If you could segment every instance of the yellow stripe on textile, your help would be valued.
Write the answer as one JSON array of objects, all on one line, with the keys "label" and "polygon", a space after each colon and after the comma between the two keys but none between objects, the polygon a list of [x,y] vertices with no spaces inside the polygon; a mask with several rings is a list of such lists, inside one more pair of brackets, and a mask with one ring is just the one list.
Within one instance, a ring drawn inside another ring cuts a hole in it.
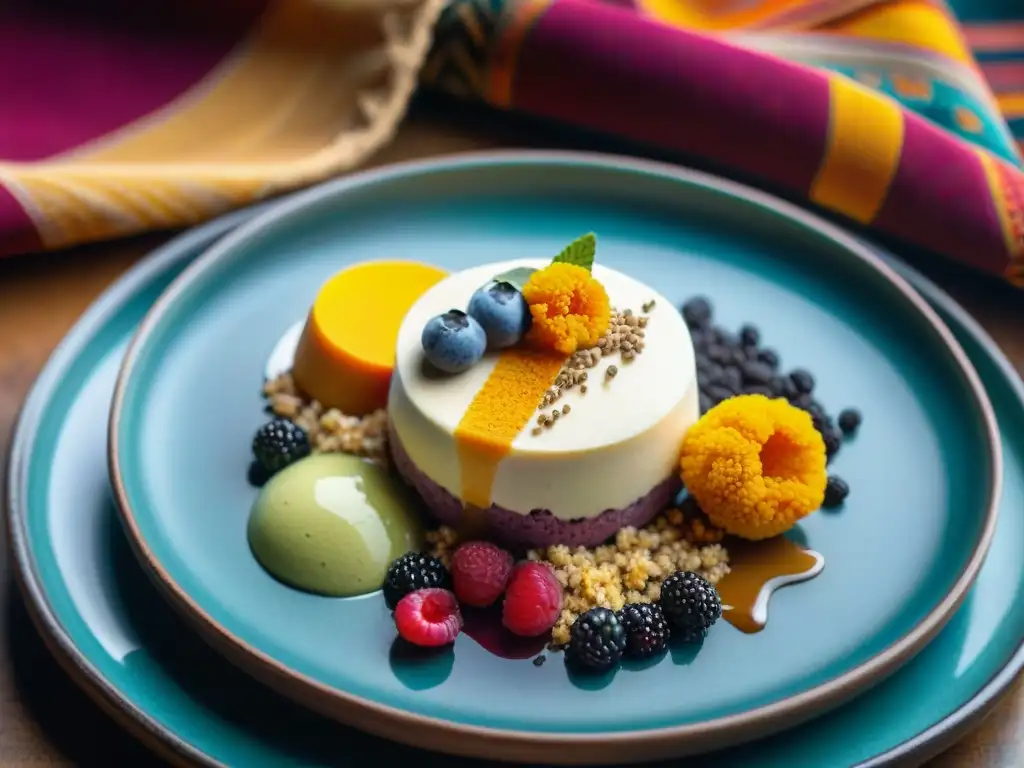
[{"label": "yellow stripe on textile", "polygon": [[826,153],[810,191],[811,201],[866,224],[872,221],[885,200],[890,184],[898,166],[902,148],[904,124],[902,112],[895,102],[849,79],[837,75],[830,77],[830,121]]}]

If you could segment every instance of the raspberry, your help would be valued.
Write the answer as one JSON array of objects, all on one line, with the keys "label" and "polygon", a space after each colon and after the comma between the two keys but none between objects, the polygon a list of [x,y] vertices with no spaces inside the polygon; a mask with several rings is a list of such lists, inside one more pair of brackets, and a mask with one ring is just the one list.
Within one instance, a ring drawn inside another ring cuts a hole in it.
[{"label": "raspberry", "polygon": [[429,588],[410,593],[400,600],[394,612],[394,620],[400,636],[408,642],[418,646],[429,647],[439,647],[452,643],[462,630],[463,620],[456,597],[451,591],[437,588]]},{"label": "raspberry", "polygon": [[542,563],[534,562],[525,562],[518,565],[512,570],[506,591],[503,609],[503,625],[514,634],[525,637],[535,637],[551,630],[560,614],[562,605],[562,589],[551,569]]},{"label": "raspberry", "polygon": [[475,607],[487,607],[497,601],[505,590],[514,562],[512,555],[489,542],[475,541],[460,545],[452,556],[449,568],[454,586],[454,591],[460,602]]}]

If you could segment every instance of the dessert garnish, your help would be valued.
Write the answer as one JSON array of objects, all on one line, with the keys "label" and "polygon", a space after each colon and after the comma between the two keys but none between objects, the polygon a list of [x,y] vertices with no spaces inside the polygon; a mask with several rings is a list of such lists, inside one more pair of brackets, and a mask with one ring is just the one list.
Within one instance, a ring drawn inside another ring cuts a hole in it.
[{"label": "dessert garnish", "polygon": [[606,608],[599,607],[591,609],[578,618],[572,627],[566,658],[567,662],[582,669],[600,672],[609,670],[619,663],[625,652],[627,644],[627,634],[616,613]]},{"label": "dessert garnish", "polygon": [[[551,407],[569,391],[577,390],[583,395],[587,394],[590,371],[604,359],[618,353],[622,362],[627,363],[633,361],[645,348],[646,329],[650,318],[645,315],[636,316],[628,309],[621,312],[612,308],[608,329],[593,347],[578,350],[568,358],[552,385],[545,393],[539,406],[542,410]],[[534,436],[541,434],[545,427],[552,427],[559,418],[571,412],[571,407],[567,404],[560,409],[542,412],[537,419],[537,426],[531,431]],[[608,382],[618,374],[618,366],[613,363],[605,368],[605,381]],[[651,311],[654,305],[653,301],[643,304],[645,313]]]},{"label": "dessert garnish", "polygon": [[449,570],[440,560],[432,556],[416,552],[411,552],[395,560],[388,568],[383,586],[383,594],[388,608],[394,610],[400,600],[407,595],[419,590],[431,588],[450,589],[452,585]]},{"label": "dessert garnish", "polygon": [[625,655],[630,658],[639,659],[649,658],[661,653],[667,648],[672,633],[660,604],[632,603],[624,606],[618,613],[619,620],[626,632],[626,644]]},{"label": "dessert garnish", "polygon": [[696,573],[686,571],[682,571],[669,576],[661,586],[660,605],[676,639],[686,642],[702,641],[710,628],[722,616],[722,606],[718,593],[713,585]]},{"label": "dessert garnish", "polygon": [[[612,541],[590,548],[556,545],[527,552],[527,558],[549,565],[564,590],[563,608],[552,630],[552,644],[557,647],[568,644],[571,625],[590,608],[601,607],[616,611],[631,603],[657,603],[663,580],[677,571],[696,571],[710,583],[715,584],[730,572],[730,554],[722,545],[723,532],[706,523],[692,499],[688,498],[683,503],[686,513],[681,508],[671,508],[642,529],[627,527],[620,529]],[[443,526],[426,534],[430,552],[443,562],[449,560],[458,545],[458,537],[453,529]]]},{"label": "dessert garnish", "polygon": [[560,615],[563,601],[562,588],[549,567],[542,563],[527,561],[515,566],[509,579],[502,610],[502,623],[511,633],[524,637],[534,637],[549,633]]},{"label": "dessert garnish", "polygon": [[848,408],[841,411],[837,419],[837,424],[844,435],[851,435],[856,432],[860,425],[862,420],[862,414],[856,409]]},{"label": "dessert garnish", "polygon": [[824,494],[823,508],[831,509],[840,506],[845,500],[849,493],[849,486],[843,479],[835,475],[829,475]]},{"label": "dessert garnish", "polygon": [[509,349],[526,339],[535,350],[571,356],[578,348],[591,348],[606,332],[610,319],[610,306],[604,286],[591,275],[597,240],[591,232],[574,241],[555,257],[550,265],[542,269],[519,267],[498,275],[471,295],[466,311],[453,309],[428,321],[423,331],[422,344],[427,360],[439,370],[448,373],[461,373],[474,365],[487,350]]},{"label": "dessert garnish", "polygon": [[508,281],[499,280],[477,290],[470,299],[467,311],[481,326],[486,334],[488,349],[503,349],[519,343],[527,333],[531,323],[531,313],[523,295],[517,287]]},{"label": "dessert garnish", "polygon": [[484,329],[475,318],[460,310],[452,309],[445,313],[431,318],[424,327],[422,335],[422,344],[427,361],[438,370],[446,373],[455,374],[466,371],[478,362],[486,351],[487,337]]},{"label": "dessert garnish", "polygon": [[363,416],[347,414],[336,408],[326,408],[317,400],[311,399],[298,389],[291,373],[284,373],[264,383],[263,392],[268,408],[278,417],[294,423],[308,434],[313,453],[346,453],[369,458],[382,465],[389,464],[387,444],[387,413],[385,409],[379,409]]},{"label": "dessert garnish", "polygon": [[610,302],[604,286],[586,269],[571,263],[555,262],[533,274],[522,290],[533,320],[526,340],[542,349],[548,349],[563,355],[571,355],[578,350],[594,347],[607,330],[611,317]]},{"label": "dessert garnish", "polygon": [[763,395],[739,395],[722,402],[707,412],[687,432],[683,442],[680,464],[683,483],[713,524],[736,536],[753,540],[768,538],[789,530],[795,523],[821,506],[827,481],[825,445],[809,414],[780,398],[772,399]]},{"label": "dessert garnish", "polygon": [[268,477],[311,453],[311,447],[308,435],[305,430],[287,419],[277,418],[260,427],[253,438],[252,451],[257,461]]},{"label": "dessert garnish", "polygon": [[459,546],[452,555],[449,568],[452,578],[455,593],[461,603],[475,607],[487,607],[498,601],[505,592],[514,564],[514,560],[511,554],[492,543],[484,541],[472,541]]},{"label": "dessert garnish", "polygon": [[394,612],[394,619],[398,633],[406,641],[417,646],[432,648],[442,647],[453,643],[463,629],[463,620],[458,601],[453,593],[445,589],[435,588],[427,588],[407,594],[398,603]]}]

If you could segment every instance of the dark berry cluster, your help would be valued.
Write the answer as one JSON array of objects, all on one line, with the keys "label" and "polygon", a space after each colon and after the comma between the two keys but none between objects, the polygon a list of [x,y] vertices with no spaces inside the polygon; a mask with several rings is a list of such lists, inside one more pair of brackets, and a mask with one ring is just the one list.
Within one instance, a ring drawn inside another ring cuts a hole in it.
[{"label": "dark berry cluster", "polygon": [[[682,307],[682,314],[689,327],[695,350],[701,414],[724,400],[740,394],[760,394],[770,397],[783,397],[793,405],[809,413],[825,444],[827,457],[830,461],[840,449],[843,439],[854,434],[861,424],[861,414],[854,408],[843,409],[835,419],[814,396],[815,380],[811,372],[800,368],[785,372],[781,371],[779,354],[773,349],[763,345],[760,330],[754,325],[745,323],[736,334],[713,322],[714,314],[712,304],[704,296],[689,299]],[[842,503],[849,491],[848,485],[837,476],[830,479],[825,506],[832,507]]]},{"label": "dark berry cluster", "polygon": [[646,659],[663,652],[672,640],[687,643],[703,640],[712,625],[721,617],[722,607],[716,588],[698,574],[691,572],[676,572],[662,583],[660,602],[649,604],[627,604],[617,612],[602,608],[594,608],[579,616],[572,626],[566,660],[578,668],[601,672],[611,669],[623,658]]}]

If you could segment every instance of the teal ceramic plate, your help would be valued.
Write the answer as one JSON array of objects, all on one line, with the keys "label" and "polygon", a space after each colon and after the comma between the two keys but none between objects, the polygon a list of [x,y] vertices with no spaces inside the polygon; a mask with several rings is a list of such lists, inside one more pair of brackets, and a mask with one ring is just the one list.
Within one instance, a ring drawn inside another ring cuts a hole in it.
[{"label": "teal ceramic plate", "polygon": [[[420,752],[337,726],[274,695],[222,661],[168,609],[138,567],[122,534],[108,491],[103,437],[114,380],[129,338],[149,306],[179,271],[214,241],[250,215],[245,213],[224,218],[180,237],[133,269],[93,306],[55,352],[26,403],[12,445],[6,493],[16,575],[37,626],[63,666],[116,719],[170,759],[180,763],[255,768],[290,766],[335,766],[341,768],[400,762],[432,768],[484,768],[484,763]],[[735,768],[808,768],[915,764],[952,742],[989,710],[1024,666],[1024,400],[1024,386],[995,346],[962,310],[926,280],[901,266],[900,271],[930,300],[956,334],[983,379],[1003,429],[1004,490],[996,536],[975,588],[940,635],[904,669],[851,703],[804,726],[740,748],[685,762],[687,766],[714,765]]]},{"label": "teal ceramic plate", "polygon": [[[819,714],[880,680],[920,650],[958,606],[981,565],[995,522],[1000,455],[988,399],[958,344],[927,304],[878,258],[839,231],[744,188],[667,166],[584,156],[541,154],[461,158],[384,170],[306,191],[242,226],[190,265],[155,303],[126,355],[111,412],[110,472],[123,521],[139,558],[169,600],[233,661],[288,696],[339,720],[413,745],[479,756],[558,762],[619,762],[692,753],[765,735]],[[251,436],[264,418],[258,391],[268,354],[281,334],[306,312],[319,285],[344,264],[386,255],[420,259],[452,269],[529,254],[557,253],[561,244],[590,229],[598,230],[601,262],[658,287],[674,303],[696,292],[714,296],[727,326],[754,319],[788,366],[807,366],[818,373],[818,398],[836,408],[855,403],[865,411],[865,426],[833,465],[855,488],[841,515],[814,515],[802,527],[803,537],[827,560],[824,575],[775,598],[767,630],[752,636],[718,625],[698,653],[671,654],[654,667],[593,679],[570,676],[562,664],[498,658],[466,635],[449,652],[411,662],[396,651],[394,625],[380,596],[331,600],[290,589],[264,573],[249,551],[244,528],[255,494],[244,476]]]}]

